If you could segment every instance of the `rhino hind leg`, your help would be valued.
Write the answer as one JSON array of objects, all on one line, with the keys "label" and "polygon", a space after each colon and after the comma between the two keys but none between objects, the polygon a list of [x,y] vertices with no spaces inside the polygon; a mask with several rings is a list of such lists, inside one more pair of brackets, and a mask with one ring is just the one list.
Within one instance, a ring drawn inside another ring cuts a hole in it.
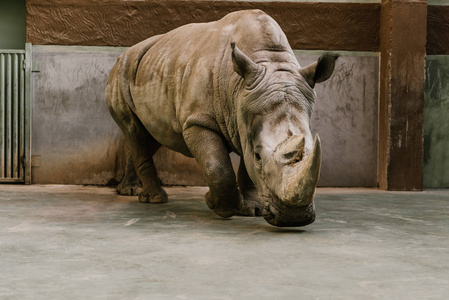
[{"label": "rhino hind leg", "polygon": [[259,196],[256,188],[254,184],[250,178],[245,167],[243,157],[240,160],[238,172],[237,180],[240,191],[243,196],[243,200],[238,211],[238,215],[245,216],[262,216],[263,207],[262,202]]},{"label": "rhino hind leg", "polygon": [[124,175],[120,183],[117,187],[117,192],[121,195],[132,196],[136,196],[141,194],[142,190],[142,186],[139,178],[137,175],[133,160],[129,149],[126,154],[126,165]]},{"label": "rhino hind leg", "polygon": [[132,131],[133,133],[129,138],[129,145],[132,158],[135,167],[136,173],[142,184],[142,188],[139,192],[139,201],[145,203],[165,203],[168,199],[166,192],[162,189],[153,160],[153,156],[160,147],[161,145],[148,133],[141,123],[138,129]]},{"label": "rhino hind leg", "polygon": [[165,203],[168,199],[166,192],[162,189],[153,160],[153,156],[160,147],[162,145],[156,141],[146,129],[138,118],[124,102],[122,98],[118,98],[116,103],[122,104],[117,106],[109,105],[111,114],[121,129],[125,137],[131,157],[127,162],[128,171],[131,173],[129,178],[124,179],[129,180],[135,185],[136,181],[132,174],[133,167],[128,165],[134,162],[135,171],[142,185],[142,189],[137,189],[134,193],[139,194],[139,201],[147,203]]},{"label": "rhino hind leg", "polygon": [[233,170],[231,160],[229,156],[229,152],[223,139],[220,135],[213,131],[201,126],[192,126],[183,132],[185,141],[191,153],[200,166],[205,176],[206,181],[209,187],[209,191],[205,197],[208,207],[221,217],[228,218],[236,214],[242,199],[242,197],[237,187],[235,174]]}]

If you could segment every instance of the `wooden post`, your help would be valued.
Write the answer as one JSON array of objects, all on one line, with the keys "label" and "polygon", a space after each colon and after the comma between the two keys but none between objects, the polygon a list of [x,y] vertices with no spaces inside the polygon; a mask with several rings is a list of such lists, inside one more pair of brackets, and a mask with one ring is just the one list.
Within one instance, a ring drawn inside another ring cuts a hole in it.
[{"label": "wooden post", "polygon": [[380,188],[386,190],[422,190],[423,154],[423,99],[425,72],[426,38],[427,8],[426,0],[382,0],[381,7],[380,51],[381,55],[380,78],[379,122],[378,163],[378,183]]}]

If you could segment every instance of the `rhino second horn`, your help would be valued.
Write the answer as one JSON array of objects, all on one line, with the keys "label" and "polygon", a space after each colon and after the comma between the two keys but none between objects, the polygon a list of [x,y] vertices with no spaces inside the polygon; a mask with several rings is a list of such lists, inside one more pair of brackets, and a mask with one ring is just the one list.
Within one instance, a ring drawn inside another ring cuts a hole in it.
[{"label": "rhino second horn", "polygon": [[307,156],[304,160],[296,165],[295,168],[298,168],[295,176],[286,182],[284,186],[284,192],[281,198],[283,203],[289,206],[296,207],[308,205],[312,203],[316,187],[319,177],[321,165],[321,146],[319,136],[316,134],[314,141],[314,145],[312,153]]},{"label": "rhino second horn", "polygon": [[292,136],[279,146],[279,147],[276,151],[276,160],[280,163],[285,164],[289,164],[296,163],[302,160],[304,152],[305,140],[304,135],[295,135]]}]

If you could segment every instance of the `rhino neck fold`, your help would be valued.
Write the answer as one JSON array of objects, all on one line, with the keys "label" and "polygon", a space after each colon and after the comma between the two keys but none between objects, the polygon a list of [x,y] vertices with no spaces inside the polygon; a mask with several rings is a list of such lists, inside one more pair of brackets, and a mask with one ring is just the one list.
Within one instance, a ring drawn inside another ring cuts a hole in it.
[{"label": "rhino neck fold", "polygon": [[237,104],[236,97],[238,97],[239,92],[239,87],[242,83],[239,76],[235,74],[230,59],[231,55],[230,48],[225,48],[221,59],[217,59],[215,63],[214,68],[216,71],[213,76],[213,104],[215,117],[220,129],[221,133],[226,140],[229,146],[231,151],[241,155],[242,151],[239,134],[237,130],[238,126],[237,121]]}]

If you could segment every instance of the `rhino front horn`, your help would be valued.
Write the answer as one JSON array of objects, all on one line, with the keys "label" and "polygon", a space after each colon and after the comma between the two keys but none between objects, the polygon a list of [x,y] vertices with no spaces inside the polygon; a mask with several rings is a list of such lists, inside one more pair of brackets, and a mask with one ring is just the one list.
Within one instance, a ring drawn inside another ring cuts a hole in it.
[{"label": "rhino front horn", "polygon": [[284,204],[292,207],[296,207],[310,205],[313,201],[314,194],[319,177],[321,165],[321,146],[319,136],[316,134],[314,141],[314,145],[312,153],[307,156],[304,160],[297,164],[295,172],[296,176],[292,176],[290,180],[288,180],[286,186],[284,186],[284,192],[281,198]]}]

